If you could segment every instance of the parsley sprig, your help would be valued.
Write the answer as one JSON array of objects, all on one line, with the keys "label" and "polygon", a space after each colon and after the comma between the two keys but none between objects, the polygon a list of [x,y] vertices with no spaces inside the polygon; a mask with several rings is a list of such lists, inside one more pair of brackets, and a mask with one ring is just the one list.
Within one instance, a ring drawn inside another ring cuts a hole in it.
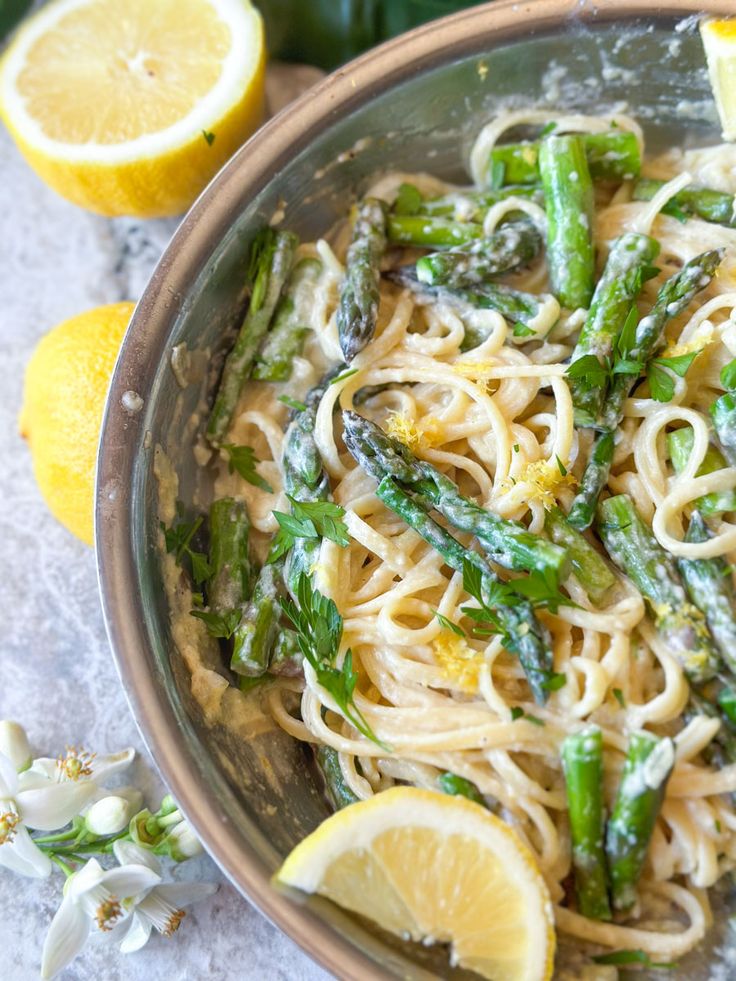
[{"label": "parsley sprig", "polygon": [[209,634],[216,638],[230,639],[242,620],[242,610],[232,609],[220,613],[198,609],[190,610],[190,615],[203,621]]},{"label": "parsley sprig", "polygon": [[378,739],[362,713],[355,704],[354,695],[358,677],[352,666],[352,653],[350,649],[345,653],[341,666],[337,664],[343,631],[343,621],[333,600],[323,595],[312,587],[308,576],[301,572],[297,586],[297,604],[290,598],[281,598],[281,605],[286,616],[293,625],[297,633],[298,643],[304,657],[314,671],[318,682],[331,696],[347,720],[363,735],[388,751],[387,747]]},{"label": "parsley sprig", "polygon": [[191,522],[181,519],[177,520],[171,527],[167,527],[163,521],[160,522],[160,528],[164,535],[166,551],[175,555],[176,564],[185,569],[187,558],[192,578],[196,585],[200,585],[212,576],[212,569],[204,553],[194,550],[191,546],[192,540],[202,524],[204,518],[200,516]]},{"label": "parsley sprig", "polygon": [[260,462],[256,456],[253,448],[249,446],[240,446],[233,444],[223,444],[222,448],[227,452],[229,458],[228,467],[230,473],[236,472],[249,483],[269,493],[273,493],[273,489],[269,483],[256,472],[256,465]]},{"label": "parsley sprig", "polygon": [[349,544],[348,528],[342,519],[345,513],[343,508],[331,502],[322,501],[312,502],[301,502],[287,494],[292,508],[292,514],[276,511],[272,512],[279,525],[279,530],[272,541],[267,560],[268,563],[273,563],[288,552],[299,537],[312,539],[325,538],[335,542],[343,548]]}]

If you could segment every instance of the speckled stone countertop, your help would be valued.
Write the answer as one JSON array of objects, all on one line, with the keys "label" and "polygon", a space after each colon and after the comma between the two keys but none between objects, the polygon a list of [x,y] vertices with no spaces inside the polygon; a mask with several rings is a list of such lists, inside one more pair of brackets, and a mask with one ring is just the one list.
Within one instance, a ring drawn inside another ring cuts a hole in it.
[{"label": "speckled stone countertop", "polygon": [[[138,298],[155,263],[177,224],[173,221],[106,220],[86,213],[60,199],[29,170],[0,126],[0,460],[0,530],[4,568],[0,583],[0,718],[15,718],[27,728],[35,755],[56,755],[71,743],[102,753],[133,745],[139,753],[129,780],[147,791],[147,802],[157,805],[163,790],[153,763],[133,722],[109,652],[100,610],[93,553],[55,522],[44,506],[33,479],[30,456],[17,431],[24,367],[40,335],[63,319],[99,304]],[[229,885],[208,857],[181,865],[178,875],[221,883],[217,894],[190,909],[178,933],[170,941],[156,935],[141,952],[123,957],[113,947],[91,944],[62,976],[62,981],[228,981],[234,979],[325,981],[329,977]],[[29,981],[39,976],[40,956],[46,929],[60,899],[61,875],[40,881],[22,879],[0,868],[0,977],[5,981]]]}]

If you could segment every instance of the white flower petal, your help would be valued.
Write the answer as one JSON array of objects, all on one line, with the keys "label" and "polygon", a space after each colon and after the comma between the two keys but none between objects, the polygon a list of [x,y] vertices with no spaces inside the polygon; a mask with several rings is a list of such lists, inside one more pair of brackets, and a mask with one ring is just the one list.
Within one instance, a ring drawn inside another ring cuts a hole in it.
[{"label": "white flower petal", "polygon": [[125,954],[131,953],[140,949],[146,944],[150,937],[152,930],[152,923],[148,918],[140,916],[137,912],[134,912],[129,921],[130,924],[120,945],[120,951]]},{"label": "white flower petal", "polygon": [[83,894],[96,886],[102,881],[105,874],[104,870],[96,858],[90,858],[81,869],[74,874],[71,878],[67,880],[67,887],[69,895],[76,903]]},{"label": "white flower petal", "polygon": [[31,752],[26,732],[20,724],[11,720],[0,720],[0,752],[10,760],[17,771],[27,768],[31,762]]},{"label": "white flower petal", "polygon": [[18,809],[24,822],[31,828],[42,830],[53,830],[63,827],[75,817],[94,794],[96,790],[94,783],[90,781],[77,781],[49,785],[43,788],[19,791],[16,796]]},{"label": "white flower petal", "polygon": [[59,774],[58,760],[55,758],[37,758],[32,761],[31,767],[23,775],[29,780],[32,776],[38,779],[43,779],[54,782],[58,782]]},{"label": "white flower petal", "polygon": [[181,908],[211,896],[217,891],[218,887],[215,883],[187,882],[177,882],[158,886],[154,891],[155,895],[159,896],[177,908]]},{"label": "white flower petal", "polygon": [[15,767],[11,760],[1,752],[0,754],[0,799],[15,797],[18,787],[18,775]]},{"label": "white flower petal", "polygon": [[93,779],[100,783],[112,775],[125,769],[130,765],[135,757],[135,750],[132,748],[128,748],[116,754],[107,755],[95,758],[92,763]]},{"label": "white flower petal", "polygon": [[133,841],[120,840],[113,843],[113,851],[116,859],[121,866],[134,864],[146,866],[159,875],[161,875],[161,865],[154,853]]},{"label": "white flower petal", "polygon": [[103,874],[104,887],[121,899],[134,898],[138,899],[161,881],[161,877],[146,866],[133,864],[111,869]]},{"label": "white flower petal", "polygon": [[50,874],[52,867],[51,860],[34,843],[27,830],[19,825],[12,840],[0,845],[0,865],[26,877],[35,878],[45,878]]},{"label": "white flower petal", "polygon": [[41,973],[43,979],[51,979],[74,959],[83,947],[90,931],[90,921],[80,908],[76,905],[70,894],[63,899],[60,907],[52,921],[43,948]]}]

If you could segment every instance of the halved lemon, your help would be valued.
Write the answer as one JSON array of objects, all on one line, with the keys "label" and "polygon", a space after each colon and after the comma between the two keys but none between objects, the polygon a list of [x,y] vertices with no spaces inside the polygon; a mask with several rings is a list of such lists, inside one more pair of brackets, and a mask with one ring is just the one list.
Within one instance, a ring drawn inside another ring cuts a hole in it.
[{"label": "halved lemon", "polygon": [[511,828],[476,804],[459,797],[407,787],[398,787],[347,807],[331,816],[293,850],[275,877],[277,881],[310,893],[319,893],[347,909],[362,914],[393,933],[419,941],[451,944],[451,961],[494,981],[542,981],[552,976],[555,945],[552,907],[547,889],[531,853]]},{"label": "halved lemon", "polygon": [[706,19],[700,23],[701,35],[705,50],[711,86],[721,122],[724,140],[736,140],[736,19]]},{"label": "halved lemon", "polygon": [[261,17],[248,0],[56,0],[41,9],[18,34],[5,55],[0,72],[0,112],[26,160],[48,184],[67,199],[102,214],[148,217],[178,214],[187,208],[215,173],[263,120],[265,50]]}]

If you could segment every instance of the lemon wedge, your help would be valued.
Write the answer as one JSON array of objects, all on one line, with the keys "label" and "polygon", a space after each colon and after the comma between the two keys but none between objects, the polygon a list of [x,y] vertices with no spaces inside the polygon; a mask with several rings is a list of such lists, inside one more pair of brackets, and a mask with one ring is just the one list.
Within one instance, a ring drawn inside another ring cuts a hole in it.
[{"label": "lemon wedge", "polygon": [[276,881],[309,893],[319,893],[345,908],[364,915],[395,934],[418,941],[451,944],[451,961],[494,981],[544,981],[552,976],[555,945],[552,907],[547,889],[531,853],[510,827],[478,805],[460,797],[407,787],[397,787],[345,808],[330,817],[292,851],[277,874]]},{"label": "lemon wedge", "polygon": [[57,0],[32,16],[6,52],[0,71],[0,111],[20,150],[42,179],[67,199],[102,214],[150,217],[178,214],[185,210],[217,171],[263,120],[265,50],[261,17],[247,0]]},{"label": "lemon wedge", "polygon": [[712,90],[720,118],[724,140],[736,140],[736,19],[706,19],[699,24],[705,51]]}]

